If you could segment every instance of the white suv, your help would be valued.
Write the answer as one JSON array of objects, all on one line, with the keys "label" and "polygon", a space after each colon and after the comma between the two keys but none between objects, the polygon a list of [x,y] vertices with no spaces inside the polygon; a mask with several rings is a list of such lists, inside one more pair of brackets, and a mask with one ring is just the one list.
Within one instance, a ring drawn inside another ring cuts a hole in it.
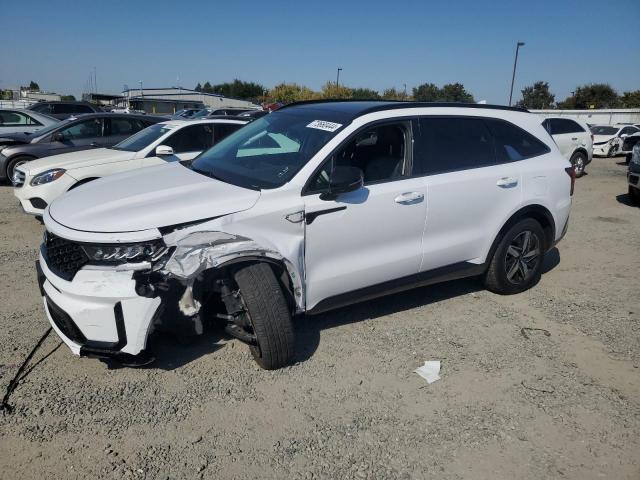
[{"label": "white suv", "polygon": [[47,205],[66,192],[90,181],[120,172],[178,161],[189,161],[247,123],[247,119],[212,119],[196,121],[176,120],[154,124],[140,131],[112,147],[81,151],[52,156],[25,163],[16,168],[13,175],[14,194],[19,200],[24,212],[35,215],[42,215]]},{"label": "white suv", "polygon": [[574,167],[576,177],[580,177],[584,175],[586,166],[592,161],[593,155],[593,136],[587,124],[581,121],[562,117],[548,117],[542,123],[545,128],[553,138],[562,154],[568,159]]},{"label": "white suv", "polygon": [[54,329],[75,354],[114,357],[130,362],[146,358],[149,334],[158,329],[184,336],[201,334],[204,321],[221,321],[228,333],[247,343],[259,366],[272,369],[294,361],[294,314],[312,314],[419,285],[469,276],[482,276],[487,289],[502,294],[518,293],[535,285],[541,275],[544,254],[560,240],[567,229],[574,181],[573,169],[536,117],[521,109],[480,105],[356,101],[352,102],[305,102],[288,106],[249,124],[199,156],[189,168],[178,163],[114,175],[78,188],[53,202],[44,213],[46,231],[39,261],[39,281],[48,316]]}]

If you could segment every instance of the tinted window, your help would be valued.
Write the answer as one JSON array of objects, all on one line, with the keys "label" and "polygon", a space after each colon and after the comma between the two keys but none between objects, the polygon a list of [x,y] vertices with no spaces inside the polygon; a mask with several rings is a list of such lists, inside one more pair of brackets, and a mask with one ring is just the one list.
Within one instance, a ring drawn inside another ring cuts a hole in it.
[{"label": "tinted window", "polygon": [[516,161],[544,154],[550,151],[546,145],[535,137],[522,129],[512,124],[505,121],[494,119],[485,119],[495,139],[496,151],[496,156],[499,163],[512,161]]},{"label": "tinted window", "polygon": [[559,134],[563,134],[584,132],[584,130],[579,124],[572,120],[566,119],[550,119],[551,133],[552,135]]},{"label": "tinted window", "polygon": [[242,124],[214,124],[215,134],[215,143],[223,139],[243,126]]},{"label": "tinted window", "polygon": [[593,126],[595,127],[591,127],[591,132],[595,135],[614,135],[618,132],[618,128],[609,126]]},{"label": "tinted window", "polygon": [[492,165],[496,163],[492,136],[484,121],[476,118],[450,118],[424,117],[419,120],[420,130],[414,163],[416,174],[434,174],[451,171],[482,167]]},{"label": "tinted window", "polygon": [[73,105],[69,105],[70,108],[73,113],[93,113],[93,110],[88,106],[86,105],[77,104]]},{"label": "tinted window", "polygon": [[163,145],[171,146],[175,153],[191,152],[198,151],[203,151],[211,147],[213,139],[213,127],[210,123],[203,125],[196,125],[183,128],[163,141]]},{"label": "tinted window", "polygon": [[116,150],[139,151],[148,146],[163,135],[170,131],[170,127],[163,124],[156,124],[151,126],[150,126],[129,137],[111,148]]},{"label": "tinted window", "polygon": [[344,146],[334,153],[312,180],[309,184],[309,192],[316,192],[324,190],[328,187],[329,179],[334,168],[338,166],[353,166],[362,170],[365,184],[387,181],[399,178],[407,174],[407,149],[409,134],[409,128],[408,123],[375,126],[360,132]]},{"label": "tinted window", "polygon": [[624,127],[620,133],[621,135],[624,134],[630,135],[637,132],[638,130],[633,127]]},{"label": "tinted window", "polygon": [[74,105],[68,104],[52,104],[53,113],[56,114],[65,114],[76,113],[76,109],[75,111]]},{"label": "tinted window", "polygon": [[33,110],[40,113],[46,113],[44,114],[52,113],[51,105],[49,104],[38,104],[40,105],[36,105],[31,109]]},{"label": "tinted window", "polygon": [[66,140],[82,139],[102,136],[102,119],[90,119],[85,121],[79,122],[61,130]]},{"label": "tinted window", "polygon": [[42,124],[29,116],[20,112],[4,111],[0,111],[0,127],[5,126],[19,126],[23,125],[28,126],[37,126]]},{"label": "tinted window", "polygon": [[142,122],[136,119],[128,118],[110,118],[111,130],[111,135],[131,135],[139,131],[144,128]]}]

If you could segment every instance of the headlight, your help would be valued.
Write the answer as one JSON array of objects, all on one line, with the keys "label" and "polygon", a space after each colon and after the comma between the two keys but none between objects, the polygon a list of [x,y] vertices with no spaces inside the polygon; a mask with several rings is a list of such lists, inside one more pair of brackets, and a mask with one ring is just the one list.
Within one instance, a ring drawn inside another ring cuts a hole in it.
[{"label": "headlight", "polygon": [[36,186],[44,184],[49,183],[61,177],[66,171],[65,169],[52,169],[35,176],[30,182],[31,186]]},{"label": "headlight", "polygon": [[96,261],[111,262],[133,262],[152,261],[157,259],[161,256],[168,250],[165,244],[160,240],[157,241],[131,244],[111,245],[83,245],[82,247],[87,256],[92,260]]}]

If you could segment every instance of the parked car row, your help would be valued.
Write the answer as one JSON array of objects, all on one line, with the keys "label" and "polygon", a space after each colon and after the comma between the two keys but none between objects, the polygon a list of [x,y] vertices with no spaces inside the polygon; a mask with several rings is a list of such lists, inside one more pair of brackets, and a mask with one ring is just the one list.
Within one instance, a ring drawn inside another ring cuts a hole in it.
[{"label": "parked car row", "polygon": [[[55,331],[75,355],[116,358],[130,365],[149,361],[148,338],[156,330],[184,337],[202,334],[204,322],[219,323],[227,333],[246,343],[257,363],[267,369],[283,367],[294,360],[293,317],[299,313],[312,314],[419,285],[468,276],[480,276],[489,290],[502,294],[518,293],[535,285],[541,276],[544,254],[563,237],[567,229],[576,172],[537,117],[521,109],[497,106],[373,101],[312,102],[292,104],[256,119],[236,116],[155,122],[109,148],[70,152],[14,165],[15,192],[25,211],[42,216],[46,230],[38,262],[38,279],[47,315]],[[140,119],[133,115],[91,114],[79,121],[101,120],[102,133],[115,118]]]}]

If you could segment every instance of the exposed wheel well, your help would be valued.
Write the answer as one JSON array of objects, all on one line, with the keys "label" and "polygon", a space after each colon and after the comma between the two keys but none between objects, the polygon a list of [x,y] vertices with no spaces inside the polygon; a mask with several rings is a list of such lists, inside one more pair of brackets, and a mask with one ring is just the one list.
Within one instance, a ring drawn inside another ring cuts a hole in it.
[{"label": "exposed wheel well", "polygon": [[79,186],[85,184],[89,182],[97,179],[101,177],[89,177],[91,178],[86,178],[81,180],[74,184],[69,188],[69,191],[74,189]]},{"label": "exposed wheel well", "polygon": [[582,148],[578,148],[573,152],[572,157],[577,153],[581,153],[585,155],[587,158],[588,160],[588,154],[586,150],[587,149]]},{"label": "exposed wheel well", "polygon": [[18,154],[14,156],[7,159],[5,165],[5,170],[4,174],[8,180],[11,180],[9,173],[9,169],[10,165],[17,160],[24,160],[31,161],[36,159],[39,158],[31,155],[26,155]]},{"label": "exposed wheel well", "polygon": [[502,237],[509,228],[519,221],[525,218],[531,218],[537,221],[541,225],[545,235],[545,251],[549,250],[553,245],[555,238],[555,222],[552,215],[548,209],[541,205],[530,205],[522,208],[513,214],[500,230],[493,243],[486,261],[490,261]]}]

